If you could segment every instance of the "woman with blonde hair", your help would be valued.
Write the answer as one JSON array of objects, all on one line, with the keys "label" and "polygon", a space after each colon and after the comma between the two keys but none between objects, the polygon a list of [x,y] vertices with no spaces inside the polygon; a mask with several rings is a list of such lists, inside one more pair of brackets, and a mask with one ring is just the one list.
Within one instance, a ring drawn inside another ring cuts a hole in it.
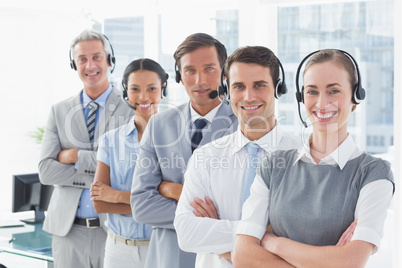
[{"label": "woman with blonde hair", "polygon": [[[380,245],[385,220],[394,190],[394,178],[389,163],[360,150],[355,144],[347,126],[351,113],[365,96],[365,92],[361,85],[359,72],[357,64],[351,55],[344,51],[333,49],[312,52],[301,63],[298,69],[297,76],[303,63],[307,61],[303,74],[304,87],[296,92],[299,103],[303,103],[313,127],[312,133],[303,147],[297,150],[279,151],[262,161],[251,189],[251,195],[243,206],[242,219],[237,230],[237,239],[234,251],[234,263],[236,267],[363,267]],[[352,226],[347,235],[351,237],[350,242],[339,245],[338,241],[348,226]],[[272,232],[265,232],[268,225],[272,227]]]}]

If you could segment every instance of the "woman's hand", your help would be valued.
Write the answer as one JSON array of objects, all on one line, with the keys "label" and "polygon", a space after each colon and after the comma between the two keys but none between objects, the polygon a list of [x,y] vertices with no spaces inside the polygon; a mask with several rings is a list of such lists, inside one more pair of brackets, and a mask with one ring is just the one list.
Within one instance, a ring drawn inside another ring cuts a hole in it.
[{"label": "woman's hand", "polygon": [[99,181],[94,181],[96,182],[93,182],[90,189],[91,199],[91,200],[96,201],[103,201],[111,203],[118,203],[116,196],[118,191],[117,191],[108,185],[103,183]]},{"label": "woman's hand", "polygon": [[352,223],[342,235],[337,244],[335,245],[338,246],[343,246],[350,242],[353,235],[356,227],[357,225],[357,219],[355,219]]}]

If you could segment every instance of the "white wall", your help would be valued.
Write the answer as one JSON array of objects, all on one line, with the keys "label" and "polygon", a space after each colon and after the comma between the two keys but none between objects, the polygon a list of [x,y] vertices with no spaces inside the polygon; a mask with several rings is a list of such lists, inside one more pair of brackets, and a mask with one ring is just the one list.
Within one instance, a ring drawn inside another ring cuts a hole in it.
[{"label": "white wall", "polygon": [[40,147],[28,136],[30,132],[45,125],[51,105],[78,92],[83,87],[76,73],[70,69],[68,55],[69,45],[74,36],[85,28],[90,27],[90,23],[81,14],[61,11],[44,11],[16,8],[0,8],[0,58],[3,64],[0,65],[1,82],[0,117],[1,122],[0,141],[2,142],[0,158],[1,167],[0,210],[0,215],[11,211],[11,178],[13,174],[37,172],[37,167]]}]

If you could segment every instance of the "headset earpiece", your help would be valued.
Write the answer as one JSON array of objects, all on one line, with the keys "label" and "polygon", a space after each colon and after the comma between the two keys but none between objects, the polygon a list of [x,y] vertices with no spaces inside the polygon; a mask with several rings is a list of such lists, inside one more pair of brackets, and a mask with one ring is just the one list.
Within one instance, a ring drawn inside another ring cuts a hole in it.
[{"label": "headset earpiece", "polygon": [[229,98],[230,99],[228,86],[226,80],[223,79],[224,75],[224,68],[222,68],[220,80],[221,84],[219,85],[217,89],[218,95],[217,95],[221,102],[227,104],[228,106],[229,102]]},{"label": "headset earpiece", "polygon": [[175,63],[175,81],[178,83],[180,83],[181,79],[181,75],[178,69],[177,63]]},{"label": "headset earpiece", "polygon": [[361,101],[365,99],[365,95],[366,95],[365,91],[361,86],[357,85],[356,85],[353,91],[352,100],[354,104],[359,104]]},{"label": "headset earpiece", "polygon": [[167,82],[165,82],[162,87],[161,90],[161,97],[162,99],[167,96],[166,87],[167,89]]},{"label": "headset earpiece", "polygon": [[70,48],[69,53],[70,65],[71,69],[76,70],[77,70],[76,64],[75,63],[72,57],[71,53],[71,49]]},{"label": "headset earpiece", "polygon": [[115,57],[110,54],[109,54],[107,59],[108,63],[112,68],[111,72],[113,72],[115,67],[115,61],[116,63]]},{"label": "headset earpiece", "polygon": [[303,85],[301,91],[297,91],[296,94],[296,98],[297,102],[305,103],[304,102],[304,95],[303,97],[304,91],[304,87]]},{"label": "headset earpiece", "polygon": [[77,70],[74,60],[72,60],[71,59],[70,64],[71,69],[76,70]]},{"label": "headset earpiece", "polygon": [[278,61],[281,73],[282,73],[282,80],[279,80],[276,85],[274,95],[276,99],[278,99],[283,95],[287,93],[287,87],[285,81],[285,73],[283,67],[281,63],[278,58]]},{"label": "headset earpiece", "polygon": [[280,80],[277,83],[275,90],[275,98],[278,99],[283,95],[287,93],[287,87],[285,83]]},{"label": "headset earpiece", "polygon": [[123,81],[122,82],[122,90],[123,88],[122,92],[123,96],[122,94],[123,99],[127,99],[128,101],[128,96],[127,87]]}]

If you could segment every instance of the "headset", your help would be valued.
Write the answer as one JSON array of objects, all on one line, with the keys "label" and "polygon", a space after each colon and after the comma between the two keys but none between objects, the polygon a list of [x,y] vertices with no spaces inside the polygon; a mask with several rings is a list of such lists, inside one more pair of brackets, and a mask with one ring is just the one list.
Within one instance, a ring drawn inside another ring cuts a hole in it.
[{"label": "headset", "polygon": [[175,70],[175,81],[178,83],[180,83],[181,79],[181,75],[178,69],[177,63],[175,61],[175,68],[174,66]]},{"label": "headset", "polygon": [[[284,69],[279,59],[277,58],[282,78],[277,83],[275,87],[274,95],[276,99],[279,99],[282,95],[286,94],[288,90],[285,81],[285,74]],[[224,74],[224,68],[222,68],[221,79],[221,84],[218,88],[217,91],[217,95],[219,99],[220,99],[222,103],[229,104],[229,97],[230,99],[228,87],[226,81],[227,80],[223,80]]]},{"label": "headset", "polygon": [[[340,52],[347,56],[351,61],[355,67],[355,68],[357,75],[357,83],[353,89],[352,90],[352,102],[357,105],[363,100],[365,99],[366,93],[361,83],[361,77],[358,65],[356,61],[353,57],[352,55],[345,51],[338,49],[332,49],[330,50],[335,50]],[[303,85],[300,91],[299,81],[299,77],[301,69],[304,63],[305,62],[313,55],[323,50],[321,49],[322,50],[317,50],[309,54],[302,60],[297,69],[296,74],[296,79],[295,83],[296,87],[296,98],[298,105],[298,111],[300,119],[305,127],[307,128],[307,124],[303,119],[301,115],[300,104],[300,103],[304,103],[304,99],[303,94],[304,87]]]},{"label": "headset", "polygon": [[[111,67],[111,72],[112,74],[115,68],[116,62],[116,60],[114,55],[114,51],[112,46],[107,36],[103,34],[103,36],[106,40],[111,50],[111,53],[108,54],[107,61]],[[69,53],[70,65],[71,69],[76,70],[77,70],[77,67],[75,62],[73,58],[72,57],[72,52],[70,47]],[[102,40],[103,42],[105,41],[103,40]]]}]

